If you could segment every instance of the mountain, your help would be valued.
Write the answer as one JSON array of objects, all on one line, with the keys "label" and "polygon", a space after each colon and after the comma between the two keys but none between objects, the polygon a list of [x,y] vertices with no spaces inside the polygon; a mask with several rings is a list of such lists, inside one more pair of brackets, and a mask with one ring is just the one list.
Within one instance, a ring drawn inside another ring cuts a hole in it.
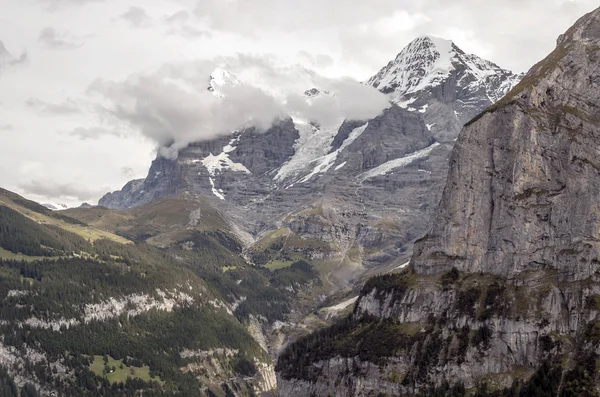
[{"label": "mountain", "polygon": [[[256,263],[270,264],[297,255],[317,264],[333,289],[345,288],[363,274],[384,267],[392,268],[404,262],[415,238],[427,230],[430,216],[439,199],[447,169],[447,159],[460,125],[489,105],[509,88],[519,77],[488,62],[463,52],[450,42],[420,37],[403,50],[395,60],[369,81],[383,92],[390,92],[394,104],[373,120],[336,120],[326,125],[319,125],[309,120],[286,118],[262,134],[251,129],[234,132],[229,136],[192,144],[174,160],[157,157],[145,179],[131,181],[120,191],[107,194],[98,203],[108,208],[123,209],[146,204],[158,199],[174,195],[206,196],[238,230],[238,237],[246,242],[246,253]],[[219,85],[235,85],[240,81],[225,69],[217,69],[210,77],[209,89],[217,93]],[[414,80],[409,70],[424,74],[417,89],[404,92],[390,91],[392,86],[407,86],[406,79]],[[435,44],[449,46],[446,73],[442,76],[435,66],[444,51]],[[336,94],[313,88],[304,93],[308,101],[317,96]],[[283,249],[275,248],[282,236],[286,236]],[[419,109],[404,104],[408,97]],[[312,241],[311,247],[306,247],[305,241]]]},{"label": "mountain", "polygon": [[211,207],[209,200],[169,197],[125,211],[96,207],[53,211],[8,191],[0,189],[0,384],[37,390],[40,395],[87,396],[157,395],[204,396],[232,395],[241,397],[273,392],[276,386],[272,361],[261,328],[263,322],[271,324],[285,320],[299,296],[298,290],[319,281],[315,269],[306,262],[296,261],[288,268],[273,271],[246,263],[242,255],[241,245],[218,210]]},{"label": "mountain", "polygon": [[475,55],[467,54],[459,48],[451,41],[429,36],[424,36],[416,39],[408,45],[391,61],[374,76],[369,79],[368,84],[391,96],[392,101],[405,108],[423,113],[425,121],[438,141],[453,141],[464,124],[477,115],[481,110],[502,98],[522,77],[500,67]]},{"label": "mountain", "polygon": [[56,203],[44,203],[43,206],[51,210],[64,210],[68,208],[68,206],[64,204]]},{"label": "mountain", "polygon": [[[292,339],[328,322],[337,305],[355,299],[361,282],[370,275],[392,271],[410,260],[413,242],[428,230],[433,212],[440,199],[448,169],[448,159],[455,139],[442,140],[435,137],[456,137],[455,124],[461,123],[453,109],[464,109],[458,102],[467,97],[465,86],[458,82],[458,67],[448,74],[444,89],[457,91],[438,98],[436,86],[430,85],[414,93],[415,102],[424,104],[418,109],[393,103],[373,120],[335,120],[327,125],[290,117],[279,122],[265,132],[259,132],[252,128],[208,141],[194,143],[180,151],[177,160],[158,156],[153,162],[146,178],[127,183],[122,190],[108,194],[99,201],[99,205],[111,209],[131,211],[173,196],[192,201],[203,200],[223,217],[223,222],[241,244],[244,257],[248,262],[266,269],[287,268],[297,261],[308,262],[317,272],[321,283],[312,283],[302,291],[303,298],[296,300],[293,312],[286,318],[285,325],[261,322],[273,358]],[[474,90],[469,95],[479,112],[492,104],[486,90]],[[437,117],[432,109],[452,109],[450,122],[439,122],[439,128],[426,123]],[[315,87],[304,92],[307,101],[322,95],[336,95]],[[219,69],[211,76],[229,76],[218,81],[239,81],[236,77]],[[502,70],[497,79],[518,78]],[[322,314],[317,322],[312,314],[317,306]]]},{"label": "mountain", "polygon": [[532,68],[515,88],[464,126],[452,154],[446,186],[430,231],[416,243],[409,267],[396,273],[370,279],[363,288],[349,317],[291,345],[281,354],[277,366],[280,396],[328,395],[337,396],[394,395],[467,395],[476,389],[476,395],[511,396],[599,396],[598,353],[600,349],[600,307],[598,192],[600,176],[597,160],[600,138],[600,8],[584,16],[558,40],[556,50]]},{"label": "mountain", "polygon": [[[493,78],[467,93],[470,82],[458,63],[442,78],[432,76],[419,91],[410,93],[415,109],[392,95],[390,107],[371,120],[336,120],[321,125],[309,120],[284,118],[263,133],[251,128],[208,141],[192,143],[174,159],[157,156],[146,178],[128,182],[122,190],[105,195],[96,207],[52,211],[6,191],[0,197],[0,247],[0,297],[5,296],[0,361],[0,382],[6,374],[22,388],[28,382],[44,394],[75,395],[121,395],[143,390],[155,395],[223,395],[246,396],[275,390],[273,359],[288,343],[352,309],[365,277],[404,268],[411,255],[413,241],[429,229],[431,216],[440,197],[459,118],[454,109],[468,109],[459,103],[469,98],[480,111],[492,104]],[[207,80],[207,89],[221,98],[240,81],[225,69],[215,70]],[[306,101],[334,93],[314,87],[304,92]],[[436,121],[437,109],[452,109],[450,122]],[[423,57],[441,52],[431,47],[422,47]],[[499,80],[514,78],[509,72],[497,70]],[[129,371],[133,380],[120,385]],[[440,97],[438,80],[445,90]]]}]

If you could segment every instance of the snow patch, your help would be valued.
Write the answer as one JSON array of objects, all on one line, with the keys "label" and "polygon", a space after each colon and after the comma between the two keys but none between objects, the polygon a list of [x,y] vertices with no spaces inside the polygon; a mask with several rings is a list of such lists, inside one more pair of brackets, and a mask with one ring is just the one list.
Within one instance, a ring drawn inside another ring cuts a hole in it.
[{"label": "snow patch", "polygon": [[441,145],[437,142],[426,148],[412,153],[404,157],[392,160],[385,163],[364,173],[359,176],[359,180],[361,181],[381,175],[384,175],[394,170],[394,169],[401,168],[419,159],[425,158],[437,147]]},{"label": "snow patch", "polygon": [[346,161],[341,164],[335,167],[335,169],[336,171],[342,169],[347,163]]},{"label": "snow patch", "polygon": [[211,176],[215,176],[217,171],[221,172],[222,170],[227,169],[231,170],[235,172],[243,172],[248,174],[252,174],[244,165],[240,163],[236,163],[231,160],[226,152],[223,152],[218,155],[213,155],[212,153],[201,161],[208,171]]},{"label": "snow patch", "polygon": [[362,126],[354,129],[349,135],[347,139],[343,142],[340,148],[335,151],[315,160],[310,164],[316,163],[311,173],[310,173],[299,182],[304,183],[310,180],[314,176],[318,174],[327,172],[335,163],[339,154],[347,147],[352,144],[355,140],[361,136],[368,126],[368,122]]},{"label": "snow patch", "polygon": [[347,308],[352,305],[358,300],[358,296],[356,296],[338,304],[334,306],[324,308],[322,311],[325,316],[325,318],[329,319],[330,318],[337,315]]},{"label": "snow patch", "polygon": [[214,181],[212,177],[209,177],[212,193],[218,198],[222,200],[225,200],[225,198],[223,194],[222,193],[223,191],[219,189],[219,190],[216,189]]},{"label": "snow patch", "polygon": [[296,176],[309,166],[309,164],[326,155],[331,150],[331,146],[336,135],[344,120],[340,119],[327,126],[316,127],[307,121],[294,118],[294,124],[299,133],[299,137],[294,144],[294,154],[278,171],[274,178],[275,181],[282,181],[288,178]]},{"label": "snow patch", "polygon": [[407,262],[401,265],[400,265],[393,270],[403,269],[407,267],[410,263],[410,261],[407,261]]},{"label": "snow patch", "polygon": [[74,326],[80,325],[80,321],[76,319],[66,319],[63,317],[59,319],[55,320],[44,320],[33,317],[28,319],[21,323],[21,325],[26,325],[32,328],[36,328],[50,330],[57,332],[63,327],[67,329]]},{"label": "snow patch", "polygon": [[9,290],[7,294],[7,297],[20,297],[29,295],[30,291],[22,290]]},{"label": "snow patch", "polygon": [[225,97],[222,88],[228,86],[235,86],[241,84],[237,77],[232,74],[226,70],[222,68],[218,67],[212,73],[210,77],[209,85],[208,90],[212,92],[216,97],[221,98]]}]

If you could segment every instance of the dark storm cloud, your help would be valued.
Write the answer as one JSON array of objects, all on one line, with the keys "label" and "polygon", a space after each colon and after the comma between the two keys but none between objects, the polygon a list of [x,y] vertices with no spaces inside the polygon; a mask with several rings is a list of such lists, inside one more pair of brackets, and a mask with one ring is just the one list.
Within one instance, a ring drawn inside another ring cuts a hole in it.
[{"label": "dark storm cloud", "polygon": [[48,48],[59,49],[72,49],[80,47],[85,43],[81,40],[72,36],[69,32],[65,31],[59,31],[52,27],[47,27],[42,29],[39,35],[38,40]]}]

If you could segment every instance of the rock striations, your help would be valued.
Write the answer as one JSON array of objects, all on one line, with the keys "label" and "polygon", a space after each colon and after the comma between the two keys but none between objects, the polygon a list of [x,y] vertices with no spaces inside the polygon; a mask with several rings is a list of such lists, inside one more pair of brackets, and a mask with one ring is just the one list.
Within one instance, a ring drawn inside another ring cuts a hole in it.
[{"label": "rock striations", "polygon": [[[430,231],[416,243],[410,267],[400,273],[373,278],[366,283],[351,316],[343,322],[302,339],[287,348],[278,361],[279,396],[302,396],[430,395],[445,395],[453,387],[453,395],[465,395],[465,389],[478,387],[479,395],[533,395],[599,395],[597,361],[600,350],[600,162],[600,8],[582,18],[559,39],[555,51],[529,71],[522,81],[502,99],[474,119],[462,130],[452,154],[446,187]],[[399,86],[404,93],[421,83],[417,77],[412,84]],[[536,394],[541,386],[548,394]]]}]

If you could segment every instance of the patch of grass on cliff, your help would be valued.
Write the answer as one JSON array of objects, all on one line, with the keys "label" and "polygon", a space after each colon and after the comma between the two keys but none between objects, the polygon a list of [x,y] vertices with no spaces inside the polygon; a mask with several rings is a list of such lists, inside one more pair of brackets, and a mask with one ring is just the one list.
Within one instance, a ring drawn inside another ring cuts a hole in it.
[{"label": "patch of grass on cliff", "polygon": [[[97,375],[105,378],[111,383],[127,382],[127,378],[140,379],[148,382],[152,380],[162,383],[161,379],[151,377],[150,372],[150,368],[147,366],[140,367],[124,365],[123,360],[116,360],[109,356],[106,365],[103,356],[95,355],[93,361],[90,365],[90,370]],[[109,371],[105,372],[105,365],[108,367]]]}]

